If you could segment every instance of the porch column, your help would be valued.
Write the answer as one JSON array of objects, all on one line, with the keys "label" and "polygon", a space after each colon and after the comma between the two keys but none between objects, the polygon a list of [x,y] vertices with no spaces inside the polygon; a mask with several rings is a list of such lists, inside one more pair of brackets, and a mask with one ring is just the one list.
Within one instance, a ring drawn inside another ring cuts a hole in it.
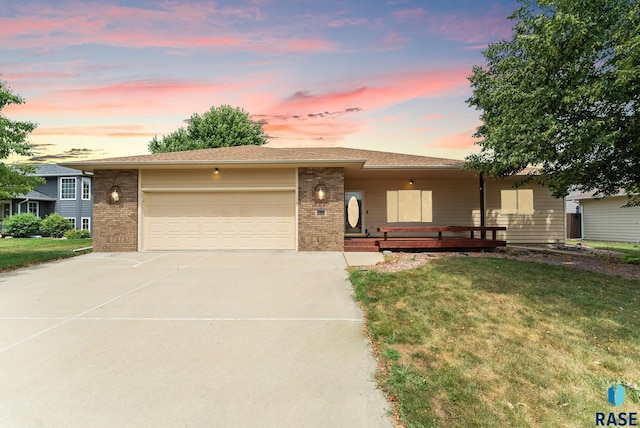
[{"label": "porch column", "polygon": [[[480,208],[480,226],[485,228],[486,224],[485,202],[484,181],[484,177],[482,173],[480,173],[479,178],[479,186]],[[486,232],[481,230],[481,239],[486,239]]]}]

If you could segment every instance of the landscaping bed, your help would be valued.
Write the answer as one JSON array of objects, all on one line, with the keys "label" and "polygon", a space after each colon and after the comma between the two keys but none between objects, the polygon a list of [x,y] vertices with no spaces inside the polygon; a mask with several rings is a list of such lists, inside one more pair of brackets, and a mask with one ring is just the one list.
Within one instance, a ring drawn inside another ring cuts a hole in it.
[{"label": "landscaping bed", "polygon": [[617,252],[573,246],[565,246],[557,249],[509,247],[497,249],[491,252],[466,252],[462,253],[456,252],[426,252],[418,253],[394,252],[386,258],[386,262],[370,268],[382,272],[393,272],[417,267],[439,257],[446,256],[506,258],[524,261],[530,261],[562,266],[622,277],[629,279],[640,280],[640,264],[626,263],[622,261],[623,254]]}]

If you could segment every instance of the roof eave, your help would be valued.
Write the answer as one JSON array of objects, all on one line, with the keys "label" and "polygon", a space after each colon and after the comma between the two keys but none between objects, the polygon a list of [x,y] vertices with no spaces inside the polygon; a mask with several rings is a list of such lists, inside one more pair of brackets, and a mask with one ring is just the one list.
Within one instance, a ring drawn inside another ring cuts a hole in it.
[{"label": "roof eave", "polygon": [[378,165],[372,166],[365,166],[361,169],[366,170],[456,170],[463,169],[463,165],[415,165],[393,166],[382,166]]},{"label": "roof eave", "polygon": [[355,166],[362,167],[367,160],[336,160],[331,160],[236,160],[176,160],[116,162],[81,162],[83,161],[65,163],[60,165],[72,168],[80,168],[85,171],[91,171],[109,169],[144,169],[175,168],[222,167],[246,167],[250,166],[269,167],[295,167],[316,166],[330,167],[335,166],[339,167],[350,166]]}]

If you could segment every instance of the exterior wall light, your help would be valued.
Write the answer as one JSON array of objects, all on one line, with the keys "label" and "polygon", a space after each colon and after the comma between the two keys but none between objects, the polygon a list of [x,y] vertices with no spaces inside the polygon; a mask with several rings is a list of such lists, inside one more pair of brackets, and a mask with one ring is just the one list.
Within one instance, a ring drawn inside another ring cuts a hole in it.
[{"label": "exterior wall light", "polygon": [[112,186],[112,187],[109,192],[108,199],[110,204],[119,204],[121,200],[122,196],[122,192],[119,186]]},{"label": "exterior wall light", "polygon": [[314,192],[314,197],[316,202],[322,203],[326,202],[328,195],[326,186],[323,184],[319,184],[315,187]]},{"label": "exterior wall light", "polygon": [[413,179],[409,179],[409,184],[412,184],[410,185],[414,184],[414,180]]},{"label": "exterior wall light", "polygon": [[216,167],[214,170],[214,174],[219,174],[220,172],[218,168]]}]

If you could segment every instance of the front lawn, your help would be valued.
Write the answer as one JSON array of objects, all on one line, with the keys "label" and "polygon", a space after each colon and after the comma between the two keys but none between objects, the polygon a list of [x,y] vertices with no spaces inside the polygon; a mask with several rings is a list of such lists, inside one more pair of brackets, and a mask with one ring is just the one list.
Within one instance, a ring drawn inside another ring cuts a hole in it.
[{"label": "front lawn", "polygon": [[5,271],[47,261],[71,257],[77,255],[84,254],[92,250],[85,250],[81,252],[74,252],[73,250],[89,247],[93,244],[91,239],[80,239],[74,240],[43,238],[18,238],[8,239],[0,239],[0,271]]},{"label": "front lawn", "polygon": [[592,241],[584,240],[567,240],[568,244],[585,246],[590,248],[603,250],[614,251],[634,255],[640,255],[640,244],[621,242]]},{"label": "front lawn", "polygon": [[377,378],[392,400],[397,400],[400,416],[407,427],[452,426],[594,426],[596,412],[638,412],[639,391],[627,386],[626,403],[616,408],[607,403],[607,388],[617,382],[640,383],[640,282],[555,266],[507,259],[452,256],[438,258],[417,269],[392,273],[353,271],[351,277],[357,296],[365,308],[372,339],[383,364]]}]

